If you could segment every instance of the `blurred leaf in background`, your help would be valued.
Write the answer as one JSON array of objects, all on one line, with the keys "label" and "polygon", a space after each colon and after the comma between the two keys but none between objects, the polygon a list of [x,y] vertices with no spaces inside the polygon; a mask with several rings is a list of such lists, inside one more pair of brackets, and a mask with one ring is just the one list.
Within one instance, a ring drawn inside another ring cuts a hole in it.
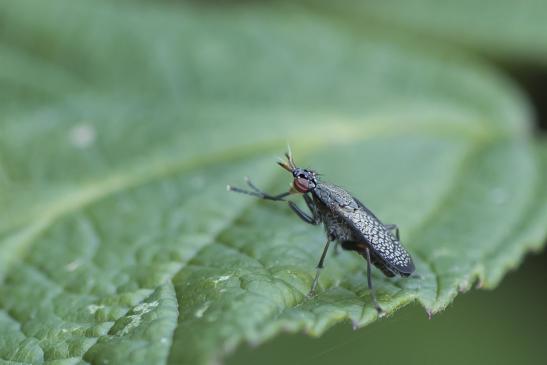
[{"label": "blurred leaf in background", "polygon": [[349,253],[329,258],[317,298],[305,298],[322,244],[322,230],[304,226],[282,205],[260,203],[251,198],[226,193],[224,186],[250,174],[266,190],[281,191],[290,179],[273,163],[289,140],[298,163],[316,168],[330,181],[346,187],[388,222],[396,222],[401,228],[403,240],[415,258],[420,278],[388,279],[375,272],[380,304],[390,312],[416,300],[431,314],[441,310],[476,281],[487,288],[497,285],[508,269],[517,266],[526,251],[540,248],[546,235],[547,208],[544,143],[534,136],[531,107],[517,86],[491,66],[454,47],[403,35],[390,24],[361,29],[313,5],[300,4],[67,1],[5,1],[0,4],[0,283],[0,363],[125,364],[212,364],[243,341],[258,344],[285,330],[319,335],[336,323],[349,319],[356,328],[376,320],[363,274],[364,260]]},{"label": "blurred leaf in background", "polygon": [[308,2],[315,8],[320,9],[329,15],[351,22],[365,29],[377,27],[397,33],[411,34],[422,39],[434,40],[441,43],[467,48],[472,51],[487,55],[513,65],[524,64],[545,67],[547,63],[547,27],[545,23],[547,16],[547,7],[544,0],[524,0],[520,1],[502,0],[483,0],[479,1],[465,0],[458,1],[450,0],[371,0],[364,1],[352,0],[334,1],[318,0]]}]

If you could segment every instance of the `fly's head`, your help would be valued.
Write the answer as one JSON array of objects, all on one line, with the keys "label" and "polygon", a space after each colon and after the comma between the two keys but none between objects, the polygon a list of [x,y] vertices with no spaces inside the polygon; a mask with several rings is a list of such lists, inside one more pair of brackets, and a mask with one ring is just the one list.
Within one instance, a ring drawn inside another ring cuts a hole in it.
[{"label": "fly's head", "polygon": [[290,151],[284,155],[287,159],[287,162],[283,161],[279,161],[278,164],[293,175],[293,182],[292,187],[295,191],[304,194],[313,191],[316,187],[318,183],[318,178],[316,172],[311,170],[298,167],[295,164]]},{"label": "fly's head", "polygon": [[314,171],[300,168],[296,167],[298,168],[293,169],[292,172],[294,180],[293,181],[293,188],[297,191],[301,193],[307,193],[315,189],[317,185],[317,179],[316,175]]}]

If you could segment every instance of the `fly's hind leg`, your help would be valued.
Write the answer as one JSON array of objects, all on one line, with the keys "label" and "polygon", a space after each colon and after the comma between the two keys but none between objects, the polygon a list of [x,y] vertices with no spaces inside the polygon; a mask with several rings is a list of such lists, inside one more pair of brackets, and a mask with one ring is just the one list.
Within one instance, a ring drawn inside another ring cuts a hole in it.
[{"label": "fly's hind leg", "polygon": [[[371,275],[372,267],[372,261],[371,257],[370,248],[365,244],[360,242],[348,241],[341,242],[343,248],[346,250],[356,251],[357,252],[364,257],[367,263],[367,281],[368,287],[370,291],[373,304],[378,313],[379,316],[383,316],[384,312],[378,303],[372,281],[372,273]],[[387,275],[385,271],[384,274]]]},{"label": "fly's hind leg", "polygon": [[387,224],[383,226],[390,231],[395,233],[395,237],[400,241],[400,236],[399,227],[395,224]]},{"label": "fly's hind leg", "polygon": [[384,313],[383,309],[379,306],[378,302],[376,297],[375,290],[372,283],[371,270],[372,263],[371,262],[370,250],[367,246],[365,249],[366,253],[367,267],[367,281],[369,290],[370,290],[373,303],[377,311],[379,316],[382,316]]}]

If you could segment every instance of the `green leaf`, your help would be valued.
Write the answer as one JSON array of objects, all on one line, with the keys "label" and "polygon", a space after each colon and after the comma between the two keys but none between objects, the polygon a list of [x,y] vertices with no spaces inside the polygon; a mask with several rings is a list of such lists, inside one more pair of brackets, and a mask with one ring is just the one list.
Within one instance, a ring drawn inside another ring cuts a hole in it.
[{"label": "green leaf", "polygon": [[285,190],[291,178],[273,163],[290,140],[297,162],[318,169],[328,180],[348,188],[386,222],[399,224],[405,244],[414,256],[420,277],[388,279],[374,271],[380,304],[390,313],[416,299],[432,314],[446,307],[460,290],[466,290],[476,281],[491,288],[531,249],[538,249],[547,232],[545,154],[538,153],[530,132],[531,116],[519,90],[495,70],[454,51],[430,49],[377,32],[358,38],[339,26],[290,5],[256,5],[211,6],[92,1],[1,2],[0,93],[4,106],[0,121],[0,363],[104,364],[211,363],[243,341],[259,343],[283,331],[301,331],[317,336],[338,321],[349,320],[359,327],[377,319],[363,275],[364,260],[348,252],[328,257],[317,298],[306,298],[325,236],[320,228],[303,225],[285,206],[225,192],[225,184],[237,184],[247,174],[268,191]]},{"label": "green leaf", "polygon": [[349,18],[359,27],[368,29],[377,28],[403,33],[407,36],[412,35],[421,39],[434,39],[444,44],[448,43],[469,48],[482,53],[513,63],[547,65],[547,28],[544,23],[547,16],[547,2],[539,0],[512,1],[508,0],[486,0],[479,3],[471,0],[372,0],[366,1],[346,0],[338,1],[310,1],[310,6],[315,9],[319,9],[326,14],[340,16],[346,23]]}]

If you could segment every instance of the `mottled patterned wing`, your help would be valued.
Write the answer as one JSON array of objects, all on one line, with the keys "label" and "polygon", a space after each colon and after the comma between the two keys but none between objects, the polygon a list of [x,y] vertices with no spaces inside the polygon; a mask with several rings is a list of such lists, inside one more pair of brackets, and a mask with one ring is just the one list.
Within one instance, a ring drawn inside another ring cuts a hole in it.
[{"label": "mottled patterned wing", "polygon": [[411,274],[414,270],[414,265],[408,252],[375,215],[360,202],[343,189],[337,186],[329,184],[321,183],[318,189],[314,192],[319,199],[332,211],[336,213],[348,226],[352,227],[357,236],[363,238],[370,246],[374,254],[383,261],[389,267],[402,274],[407,275]]}]

